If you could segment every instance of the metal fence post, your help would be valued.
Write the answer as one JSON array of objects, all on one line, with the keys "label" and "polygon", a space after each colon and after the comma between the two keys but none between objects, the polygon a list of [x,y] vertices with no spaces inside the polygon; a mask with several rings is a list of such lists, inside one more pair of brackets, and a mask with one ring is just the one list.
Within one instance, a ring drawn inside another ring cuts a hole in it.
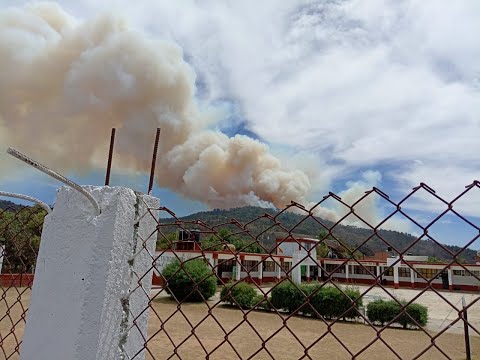
[{"label": "metal fence post", "polygon": [[[128,359],[137,353],[136,360],[146,356],[142,351],[147,328],[148,305],[151,286],[151,263],[148,252],[154,253],[156,239],[150,235],[155,232],[156,225],[155,216],[142,216],[150,209],[158,208],[159,200],[149,196],[138,194],[127,188],[85,187],[99,204],[102,211],[100,215],[93,214],[86,198],[74,189],[61,188],[53,211],[45,220],[37,263],[31,300],[21,352],[21,360],[45,360]],[[140,282],[133,274],[147,274]]]}]

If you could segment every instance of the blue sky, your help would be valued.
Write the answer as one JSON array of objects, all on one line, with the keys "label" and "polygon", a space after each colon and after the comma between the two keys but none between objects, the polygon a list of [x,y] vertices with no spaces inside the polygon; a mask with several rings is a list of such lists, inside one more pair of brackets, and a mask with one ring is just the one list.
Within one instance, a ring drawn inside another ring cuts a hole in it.
[{"label": "blue sky", "polygon": [[[315,201],[332,190],[351,200],[374,185],[398,200],[421,182],[429,184],[441,196],[451,200],[475,179],[480,179],[478,153],[480,149],[480,47],[474,34],[480,31],[480,3],[475,0],[443,3],[385,0],[299,1],[281,2],[269,0],[260,3],[253,1],[145,1],[138,3],[121,0],[99,2],[93,0],[65,1],[57,2],[72,18],[72,24],[78,24],[106,13],[125,18],[131,28],[148,38],[166,40],[180,47],[183,58],[194,73],[194,101],[200,109],[216,112],[216,121],[200,128],[223,132],[230,137],[241,134],[268,144],[269,150],[286,169],[298,169],[307,175],[310,185],[301,197],[306,202]],[[205,190],[199,191],[164,184],[155,187],[154,194],[160,196],[164,204],[182,215],[217,205],[201,197]],[[32,171],[22,172],[16,177],[0,177],[1,190],[22,192],[52,203],[57,184]],[[439,222],[435,231],[444,243],[460,244],[471,235],[468,227],[450,217]],[[430,197],[418,196],[406,205],[408,212],[425,221],[443,209]],[[80,184],[103,184],[103,171],[94,169],[102,165],[104,149],[99,146],[92,169],[80,173],[64,170]],[[147,176],[114,167],[112,184],[129,186],[141,190],[147,186]],[[480,191],[474,191],[457,207],[479,225]],[[0,139],[4,145],[17,145],[13,136],[2,129],[2,122],[13,121],[0,111]],[[373,219],[380,219],[388,210],[381,202],[368,209]],[[418,230],[399,221],[390,228],[417,233]],[[0,0],[1,8],[23,5],[23,1]],[[239,199],[249,199],[245,192]]]}]

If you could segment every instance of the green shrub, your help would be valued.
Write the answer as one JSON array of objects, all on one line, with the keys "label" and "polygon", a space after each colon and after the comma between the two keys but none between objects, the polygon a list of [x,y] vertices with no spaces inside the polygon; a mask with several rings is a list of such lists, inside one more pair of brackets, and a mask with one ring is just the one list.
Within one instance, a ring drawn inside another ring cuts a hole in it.
[{"label": "green shrub", "polygon": [[[298,309],[298,312],[307,315],[311,315],[315,316],[318,310],[316,302],[318,293],[314,293],[319,289],[320,285],[318,284],[303,284],[299,286],[300,290],[297,290],[295,299],[291,306],[295,308],[294,310]],[[310,295],[310,299],[307,303],[307,299]]]},{"label": "green shrub", "polygon": [[324,318],[333,319],[341,317],[344,318],[355,318],[359,316],[357,308],[363,304],[360,298],[354,305],[353,302],[361,296],[358,290],[348,288],[344,289],[339,289],[332,286],[324,286],[313,296],[312,303],[318,313]]},{"label": "green shrub", "polygon": [[273,306],[277,309],[282,309],[290,313],[297,311],[301,311],[306,301],[306,296],[308,296],[311,292],[308,285],[293,285],[289,280],[284,280],[272,290],[272,294],[271,301]]},{"label": "green shrub", "polygon": [[251,308],[255,303],[257,293],[254,288],[250,285],[244,282],[232,282],[225,285],[222,290],[220,295],[222,300],[235,306],[238,306],[244,309]]},{"label": "green shrub", "polygon": [[210,267],[202,260],[198,259],[188,260],[181,264],[179,260],[175,260],[166,265],[162,272],[162,276],[166,279],[166,291],[179,301],[184,301],[199,302],[207,299],[214,295],[216,291],[216,279]]},{"label": "green shrub", "polygon": [[263,310],[272,310],[272,306],[271,306],[270,302],[268,302],[266,297],[263,295],[259,294],[255,297],[254,302],[254,304],[255,308]]},{"label": "green shrub", "polygon": [[[367,305],[367,316],[370,321],[374,323],[379,323],[383,325],[395,319],[394,323],[397,323],[401,325],[405,328],[409,326],[416,327],[417,325],[415,321],[421,326],[425,326],[428,321],[428,308],[419,304],[409,304],[403,312],[400,304],[393,300],[385,301],[387,300],[376,300]],[[405,300],[400,303],[406,304]]]},{"label": "green shrub", "polygon": [[[324,286],[322,287],[318,284],[304,284],[296,286],[286,280],[272,290],[272,305],[278,309],[283,309],[291,313],[297,311],[305,315],[320,316],[331,319],[340,317],[345,318],[355,318],[359,316],[357,309],[363,304],[360,298],[353,306],[351,303],[360,297],[360,292],[355,289],[347,288],[341,290],[331,286]],[[307,296],[311,296],[310,301],[307,303]]]},{"label": "green shrub", "polygon": [[427,307],[419,304],[411,303],[413,304],[408,305],[405,311],[402,313],[397,321],[399,323],[404,327],[402,328],[407,328],[409,325],[413,327],[417,327],[418,325],[423,326],[427,325],[428,319],[428,311]]},{"label": "green shrub", "polygon": [[293,297],[296,290],[290,282],[286,279],[272,289],[271,294],[271,301],[273,306],[277,309],[285,309],[285,310],[289,307],[288,305],[290,301]]},{"label": "green shrub", "polygon": [[[359,287],[355,288],[347,288],[342,291],[346,294],[342,296],[344,297],[347,296],[349,304],[347,308],[352,308],[343,316],[348,319],[352,319],[356,318],[360,316],[359,313],[358,309],[363,306],[363,300],[360,296],[360,292],[358,288]],[[352,301],[356,301],[354,306],[352,307]]]},{"label": "green shrub", "polygon": [[398,315],[400,311],[400,307],[398,303],[392,300],[388,301],[384,300],[375,300],[367,305],[367,316],[370,321],[374,323],[379,323],[383,325],[391,321]]}]

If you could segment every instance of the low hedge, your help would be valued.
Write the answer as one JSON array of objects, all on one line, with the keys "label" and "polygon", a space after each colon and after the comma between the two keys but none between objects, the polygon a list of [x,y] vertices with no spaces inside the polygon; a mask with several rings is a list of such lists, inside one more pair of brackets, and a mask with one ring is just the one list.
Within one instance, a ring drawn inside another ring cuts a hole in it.
[{"label": "low hedge", "polygon": [[[419,304],[411,304],[407,306],[405,310],[402,311],[401,305],[397,302],[393,300],[376,300],[368,304],[367,309],[367,318],[373,323],[378,323],[382,325],[394,321],[393,323],[397,323],[403,326],[403,328],[422,326],[426,325],[428,321],[428,308]],[[404,301],[400,301],[402,305],[407,303]]]},{"label": "low hedge", "polygon": [[244,282],[230,282],[222,288],[220,296],[223,301],[235,306],[238,306],[244,309],[252,308],[257,302],[257,293],[253,287],[248,284]]},{"label": "low hedge", "polygon": [[[339,289],[332,286],[322,286],[318,284],[310,284],[295,285],[288,281],[284,281],[273,289],[271,301],[273,306],[278,309],[282,309],[290,313],[297,312],[305,315],[320,316],[330,319],[339,318],[339,317],[352,319],[359,316],[358,309],[362,304],[359,291],[351,288]],[[307,296],[311,296],[310,301],[307,303]],[[353,306],[351,303],[357,300]]]},{"label": "low hedge", "polygon": [[175,260],[166,265],[162,272],[162,276],[166,279],[166,289],[167,293],[173,296],[179,301],[183,301],[200,302],[206,300],[215,294],[216,290],[216,278],[213,273],[211,268],[202,260],[198,259],[184,261],[181,265],[179,260]]},{"label": "low hedge", "polygon": [[256,309],[267,310],[269,311],[272,310],[272,307],[270,303],[264,295],[259,294],[255,297],[254,301],[254,305]]}]

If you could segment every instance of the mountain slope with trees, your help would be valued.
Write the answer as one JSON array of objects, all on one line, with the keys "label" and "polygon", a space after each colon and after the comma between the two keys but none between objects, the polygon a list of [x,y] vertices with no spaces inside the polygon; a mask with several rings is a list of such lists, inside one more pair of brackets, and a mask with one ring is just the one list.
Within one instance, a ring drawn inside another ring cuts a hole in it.
[{"label": "mountain slope with trees", "polygon": [[10,201],[2,200],[0,200],[0,210],[6,210],[17,211],[23,208],[24,206],[14,203]]},{"label": "mountain slope with trees", "polygon": [[[378,230],[376,234],[373,229],[362,228],[340,224],[335,226],[332,222],[318,218],[310,217],[304,220],[305,216],[289,212],[283,213],[276,218],[278,224],[266,217],[261,217],[267,215],[274,216],[279,210],[251,207],[234,208],[225,210],[216,209],[211,211],[199,212],[180,218],[185,221],[194,221],[198,220],[210,226],[225,224],[218,228],[227,229],[232,233],[240,233],[236,236],[251,239],[250,235],[245,235],[240,227],[229,223],[234,219],[242,224],[247,224],[246,228],[253,237],[257,237],[265,248],[270,249],[275,245],[276,238],[285,238],[290,230],[295,236],[316,237],[321,233],[328,233],[331,228],[331,235],[341,243],[350,249],[355,249],[367,239],[366,243],[359,248],[360,252],[367,256],[371,256],[378,251],[385,251],[390,244],[395,250],[416,255],[424,255],[444,261],[451,260],[452,256],[434,241],[422,238],[407,250],[405,250],[419,238],[410,234],[387,230]],[[475,250],[467,249],[459,255],[460,262],[475,263]],[[461,250],[459,246],[442,245],[454,254]],[[195,225],[189,225],[188,228],[195,228]],[[172,221],[163,218],[164,222]]]}]

